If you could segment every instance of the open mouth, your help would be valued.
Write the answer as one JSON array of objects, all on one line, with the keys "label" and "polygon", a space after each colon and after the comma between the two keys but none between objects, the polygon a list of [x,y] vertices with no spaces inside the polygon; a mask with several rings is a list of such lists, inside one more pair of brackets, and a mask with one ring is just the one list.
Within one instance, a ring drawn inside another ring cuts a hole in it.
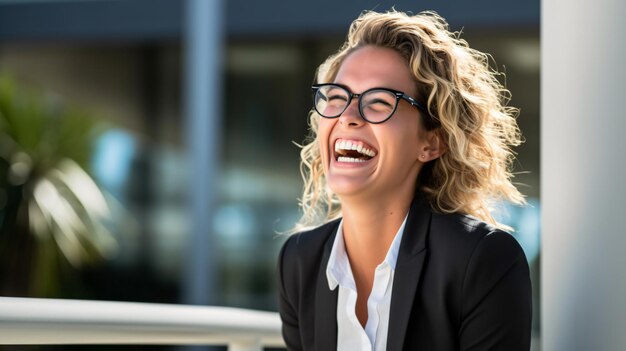
[{"label": "open mouth", "polygon": [[353,163],[366,162],[373,158],[377,154],[374,148],[360,141],[342,139],[338,139],[335,141],[334,152],[334,156],[336,161],[341,162],[349,162]]}]

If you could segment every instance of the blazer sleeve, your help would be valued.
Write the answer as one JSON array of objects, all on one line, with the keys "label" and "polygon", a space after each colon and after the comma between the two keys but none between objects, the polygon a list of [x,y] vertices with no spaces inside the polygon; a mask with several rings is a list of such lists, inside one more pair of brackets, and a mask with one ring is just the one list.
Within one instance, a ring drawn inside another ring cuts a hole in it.
[{"label": "blazer sleeve", "polygon": [[277,270],[278,271],[279,311],[280,317],[282,321],[282,332],[285,343],[288,350],[302,350],[302,343],[299,328],[299,322],[297,310],[296,308],[297,304],[294,300],[296,294],[292,292],[296,285],[294,274],[295,270],[295,262],[289,259],[293,253],[294,249],[289,247],[293,244],[295,236],[291,236],[285,243],[280,251]]},{"label": "blazer sleeve", "polygon": [[532,315],[532,297],[529,267],[523,251],[516,239],[506,232],[496,230],[483,237],[476,246],[469,260],[463,283],[461,309],[461,323],[459,333],[460,350],[470,351],[477,350],[528,351],[530,347]]}]

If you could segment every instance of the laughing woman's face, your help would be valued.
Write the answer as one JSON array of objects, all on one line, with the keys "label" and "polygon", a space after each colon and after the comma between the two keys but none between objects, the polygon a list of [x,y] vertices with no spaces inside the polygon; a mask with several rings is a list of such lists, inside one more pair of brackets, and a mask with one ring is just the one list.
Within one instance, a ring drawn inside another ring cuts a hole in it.
[{"label": "laughing woman's face", "polygon": [[[370,199],[393,196],[399,192],[414,191],[416,179],[425,159],[420,159],[420,155],[426,155],[427,146],[426,133],[423,129],[419,110],[403,99],[399,100],[396,110],[390,119],[380,124],[372,124],[361,118],[358,106],[358,98],[354,98],[345,111],[337,118],[321,118],[319,125],[318,138],[325,173],[329,187],[340,199],[354,196]],[[387,88],[400,91],[414,98],[418,98],[415,94],[416,88],[407,64],[400,54],[390,49],[372,46],[366,46],[351,53],[344,61],[340,67],[334,82],[348,88],[352,93],[359,94],[371,88]]]}]

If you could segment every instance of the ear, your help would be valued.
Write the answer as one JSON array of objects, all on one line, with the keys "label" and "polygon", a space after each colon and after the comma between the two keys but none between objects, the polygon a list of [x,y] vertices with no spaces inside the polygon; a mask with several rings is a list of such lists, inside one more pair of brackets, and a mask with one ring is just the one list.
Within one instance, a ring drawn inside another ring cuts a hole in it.
[{"label": "ear", "polygon": [[442,139],[437,130],[432,130],[424,133],[423,141],[418,154],[418,160],[423,163],[425,163],[438,158],[446,152],[446,146]]}]

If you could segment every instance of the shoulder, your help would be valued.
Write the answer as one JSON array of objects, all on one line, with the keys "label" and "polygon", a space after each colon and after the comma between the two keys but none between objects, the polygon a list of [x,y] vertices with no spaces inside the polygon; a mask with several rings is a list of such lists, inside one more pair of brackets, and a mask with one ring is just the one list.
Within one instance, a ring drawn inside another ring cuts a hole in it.
[{"label": "shoulder", "polygon": [[305,256],[322,249],[330,236],[335,233],[340,220],[336,219],[313,229],[297,233],[290,236],[285,242],[281,251],[285,254],[294,255],[305,255]]},{"label": "shoulder", "polygon": [[310,230],[301,232],[291,235],[285,242],[282,247],[280,256],[285,260],[289,261],[298,260],[310,261],[311,256],[320,255],[325,245],[330,237],[334,234],[340,220],[337,219]]},{"label": "shoulder", "polygon": [[521,247],[515,238],[509,233],[490,224],[469,215],[457,214],[447,214],[433,213],[431,225],[430,240],[431,244],[444,246],[448,248],[461,250],[472,254],[477,249],[483,249],[488,248],[511,255],[523,254]]},{"label": "shoulder", "polygon": [[528,271],[528,264],[523,250],[517,240],[509,233],[492,225],[471,216],[456,214],[437,214],[433,213],[428,238],[428,246],[431,263],[443,272],[448,272],[447,277],[461,284],[465,289],[470,288],[472,282],[485,286],[489,286],[502,277],[514,266],[525,266],[521,268]]},{"label": "shoulder", "polygon": [[518,299],[525,304],[529,301],[531,292],[530,287],[530,278],[528,262],[521,246],[511,234],[505,231],[471,216],[456,214],[432,214],[429,238],[429,246],[431,263],[439,272],[446,272],[444,282],[456,287],[456,295],[464,316],[480,303],[486,301],[484,297],[496,288],[506,292],[512,301]]}]

